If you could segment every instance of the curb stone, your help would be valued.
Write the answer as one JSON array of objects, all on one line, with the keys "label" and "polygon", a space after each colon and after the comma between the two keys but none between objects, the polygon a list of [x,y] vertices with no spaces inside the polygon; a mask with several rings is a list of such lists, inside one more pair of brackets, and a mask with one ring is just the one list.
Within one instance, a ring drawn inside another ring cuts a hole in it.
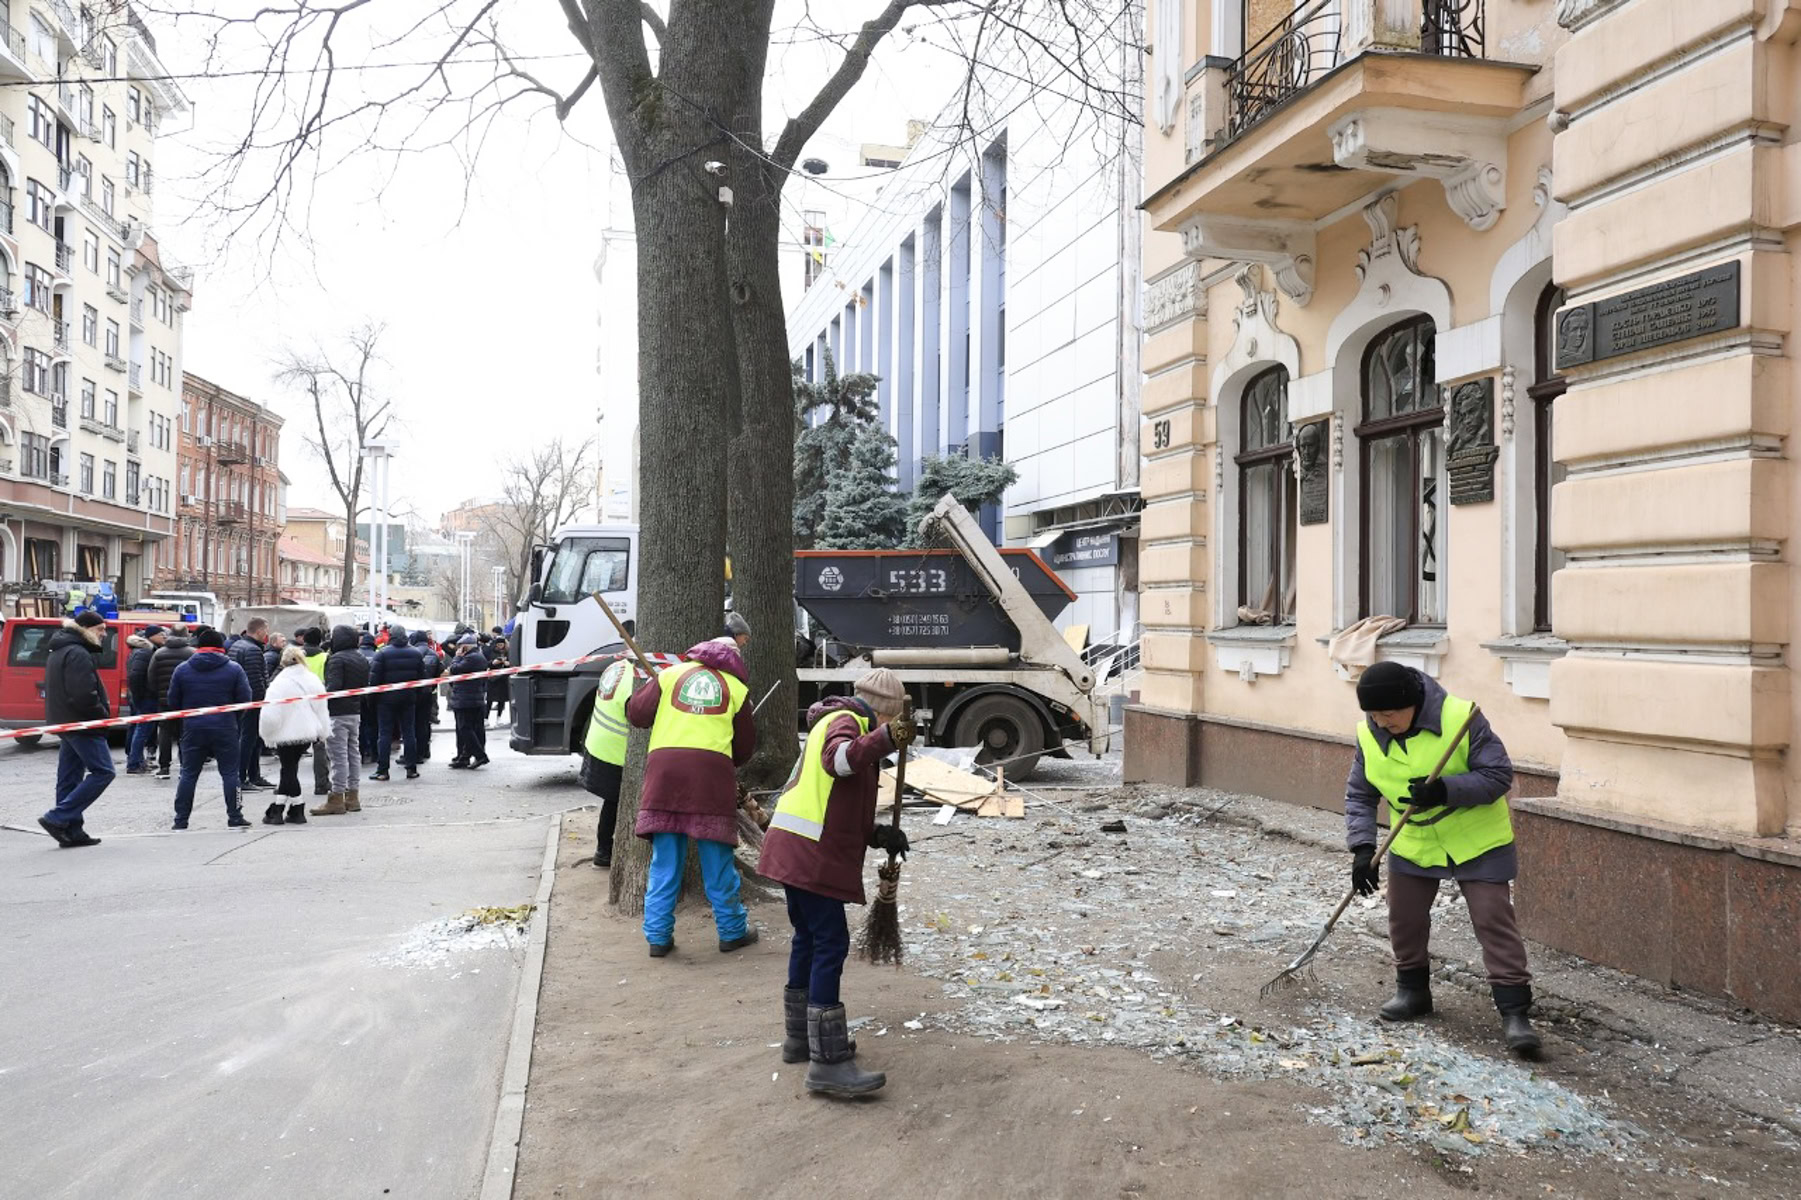
[{"label": "curb stone", "polygon": [[480,1200],[510,1200],[514,1185],[547,942],[549,902],[555,879],[558,850],[563,827],[563,814],[556,814],[550,819],[543,862],[528,935],[526,960],[518,989],[499,1098],[479,1195]]}]

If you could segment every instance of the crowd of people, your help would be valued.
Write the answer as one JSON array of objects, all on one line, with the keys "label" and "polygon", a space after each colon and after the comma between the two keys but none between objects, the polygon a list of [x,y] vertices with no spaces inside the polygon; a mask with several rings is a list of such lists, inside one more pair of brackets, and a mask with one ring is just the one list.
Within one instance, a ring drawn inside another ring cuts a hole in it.
[{"label": "crowd of people", "polygon": [[[374,765],[370,780],[388,781],[395,744],[407,779],[415,779],[430,750],[442,698],[453,715],[457,739],[451,769],[477,769],[487,764],[486,722],[506,710],[508,678],[457,680],[462,676],[510,665],[506,637],[498,626],[485,634],[463,624],[440,646],[423,630],[409,631],[397,622],[373,633],[348,626],[302,628],[284,635],[259,616],[231,637],[204,625],[149,626],[128,638],[127,689],[133,714],[173,712],[264,700],[287,701],[236,712],[166,718],[129,727],[125,774],[169,781],[176,766],[172,829],[187,829],[200,776],[210,761],[220,776],[230,828],[249,827],[241,797],[269,790],[275,797],[262,816],[264,825],[305,824],[308,818],[360,812],[360,768]],[[89,609],[66,621],[51,640],[44,687],[47,724],[105,720],[114,714],[95,662],[104,644],[105,617]],[[63,848],[100,844],[85,828],[85,813],[117,776],[104,729],[61,734],[55,804],[38,822]],[[365,696],[337,694],[368,685],[441,679],[444,683]],[[315,808],[302,802],[301,761],[311,755]],[[271,782],[262,771],[264,756],[276,759],[279,779]]]}]

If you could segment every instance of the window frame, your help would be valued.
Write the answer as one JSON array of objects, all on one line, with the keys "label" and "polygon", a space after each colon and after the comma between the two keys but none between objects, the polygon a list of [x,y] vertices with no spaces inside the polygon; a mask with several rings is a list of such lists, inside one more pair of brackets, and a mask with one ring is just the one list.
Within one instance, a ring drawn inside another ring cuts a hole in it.
[{"label": "window frame", "polygon": [[1534,474],[1533,632],[1544,633],[1553,631],[1551,577],[1555,570],[1555,549],[1551,541],[1551,494],[1554,471],[1552,410],[1554,402],[1567,391],[1567,380],[1555,372],[1555,313],[1566,301],[1565,291],[1552,282],[1539,295],[1534,312],[1534,381],[1526,390],[1533,403]]},{"label": "window frame", "polygon": [[[1294,625],[1297,614],[1288,610],[1288,596],[1297,589],[1295,543],[1298,533],[1298,480],[1295,464],[1294,428],[1286,414],[1289,379],[1286,366],[1277,364],[1258,372],[1245,383],[1239,394],[1239,451],[1233,459],[1237,470],[1237,605],[1241,608],[1255,607],[1249,593],[1249,551],[1250,547],[1249,476],[1253,469],[1275,464],[1279,510],[1272,524],[1271,564],[1274,587],[1273,606],[1268,610],[1275,625]],[[1244,447],[1252,424],[1252,400],[1261,384],[1276,377],[1287,440],[1246,451]]]},{"label": "window frame", "polygon": [[[1373,615],[1371,596],[1374,573],[1372,569],[1371,513],[1374,446],[1378,443],[1399,438],[1406,440],[1411,475],[1412,517],[1406,540],[1407,577],[1414,581],[1406,612],[1386,614],[1405,619],[1409,624],[1443,628],[1448,619],[1448,611],[1430,623],[1420,620],[1420,511],[1423,499],[1423,480],[1420,467],[1420,437],[1427,429],[1438,428],[1442,440],[1445,417],[1443,397],[1436,380],[1436,323],[1430,315],[1421,314],[1392,323],[1372,337],[1360,356],[1358,384],[1361,423],[1352,431],[1359,443],[1359,524],[1358,609],[1361,619]],[[1431,353],[1421,359],[1433,369],[1422,368],[1416,384],[1431,388],[1437,404],[1370,420],[1370,367],[1380,348],[1396,337],[1412,333],[1424,326],[1432,332],[1424,344]],[[1448,490],[1441,495],[1439,537],[1448,545],[1444,523],[1447,517]],[[1441,557],[1437,585],[1446,592],[1445,564]]]}]

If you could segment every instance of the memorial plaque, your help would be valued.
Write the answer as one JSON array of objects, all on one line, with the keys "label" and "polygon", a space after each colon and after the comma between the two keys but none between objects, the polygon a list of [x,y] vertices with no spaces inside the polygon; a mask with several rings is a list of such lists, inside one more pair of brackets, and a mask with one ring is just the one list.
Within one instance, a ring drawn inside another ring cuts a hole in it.
[{"label": "memorial plaque", "polygon": [[1304,525],[1322,524],[1329,520],[1329,473],[1326,466],[1324,449],[1328,422],[1317,421],[1300,426],[1296,432],[1296,450],[1298,462],[1298,523]]},{"label": "memorial plaque", "polygon": [[1493,406],[1494,382],[1492,378],[1482,378],[1445,389],[1444,401],[1448,413],[1447,464],[1450,504],[1457,505],[1491,502],[1494,498],[1493,469],[1498,453],[1493,436]]},{"label": "memorial plaque", "polygon": [[1564,309],[1557,316],[1557,365],[1560,369],[1602,360],[1740,326],[1740,264],[1735,260],[1613,297]]}]

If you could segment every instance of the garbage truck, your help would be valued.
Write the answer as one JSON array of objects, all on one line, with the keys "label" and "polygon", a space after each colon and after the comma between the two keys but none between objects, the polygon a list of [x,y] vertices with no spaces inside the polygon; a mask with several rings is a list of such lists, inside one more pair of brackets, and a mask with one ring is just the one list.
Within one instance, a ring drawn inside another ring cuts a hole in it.
[{"label": "garbage truck", "polygon": [[[922,525],[928,549],[796,552],[794,566],[800,694],[797,732],[808,707],[828,695],[849,694],[860,674],[879,666],[896,671],[910,692],[923,736],[930,745],[973,747],[977,763],[1003,765],[1009,778],[1026,779],[1042,756],[1067,757],[1070,743],[1100,755],[1108,749],[1108,702],[1096,693],[1094,672],[1052,623],[1076,597],[1034,550],[994,548],[963,504],[946,495]],[[560,530],[540,553],[510,641],[514,665],[535,665],[624,650],[592,593],[600,592],[627,626],[636,612],[636,527],[574,526]],[[568,754],[582,743],[603,661],[524,672],[512,678],[513,727],[509,745],[523,754]]]}]

